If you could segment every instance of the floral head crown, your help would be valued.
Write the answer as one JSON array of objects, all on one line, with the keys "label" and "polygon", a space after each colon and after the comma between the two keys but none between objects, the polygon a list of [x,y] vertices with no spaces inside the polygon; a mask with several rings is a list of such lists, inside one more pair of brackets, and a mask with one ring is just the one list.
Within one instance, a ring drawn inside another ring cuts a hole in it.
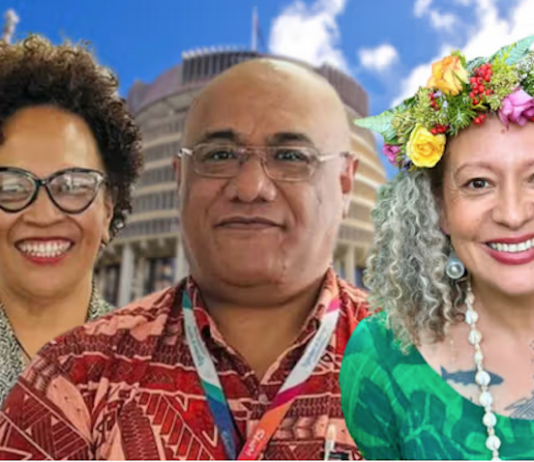
[{"label": "floral head crown", "polygon": [[419,88],[415,96],[406,100],[399,105],[377,116],[354,120],[356,125],[378,132],[384,137],[383,152],[392,164],[402,169],[427,168],[434,167],[442,157],[445,150],[447,136],[451,137],[473,124],[480,125],[484,123],[488,113],[498,113],[501,120],[506,126],[511,122],[523,125],[529,121],[534,122],[534,51],[529,51],[534,41],[533,35],[511,45],[503,48],[489,58],[478,58],[468,62],[459,51],[432,65],[432,75],[428,81],[426,88]]}]

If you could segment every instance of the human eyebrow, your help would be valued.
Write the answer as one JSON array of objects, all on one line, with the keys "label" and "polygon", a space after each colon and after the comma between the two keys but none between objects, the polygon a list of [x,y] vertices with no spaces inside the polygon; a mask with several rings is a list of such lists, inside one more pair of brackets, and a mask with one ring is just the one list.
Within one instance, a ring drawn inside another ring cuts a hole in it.
[{"label": "human eyebrow", "polygon": [[494,167],[489,163],[487,162],[481,161],[479,162],[471,162],[465,163],[458,168],[454,173],[454,177],[458,177],[464,170],[469,169],[475,169],[475,168],[488,170],[490,171],[494,171]]},{"label": "human eyebrow", "polygon": [[[488,171],[497,174],[499,170],[499,167],[485,161],[476,161],[474,162],[467,162],[462,165],[457,169],[455,170],[453,174],[455,178],[459,177],[464,170],[475,169]],[[517,168],[524,172],[531,169],[534,167],[534,160],[530,160],[522,164]]]},{"label": "human eyebrow", "polygon": [[210,131],[203,134],[203,135],[197,142],[197,144],[201,143],[205,143],[217,141],[224,141],[234,143],[239,143],[240,138],[238,134],[234,131],[230,129],[224,129],[222,130]]},{"label": "human eyebrow", "polygon": [[268,144],[273,145],[278,145],[288,143],[301,143],[309,145],[314,146],[313,142],[308,136],[303,133],[297,132],[280,132],[271,136],[268,140]]}]

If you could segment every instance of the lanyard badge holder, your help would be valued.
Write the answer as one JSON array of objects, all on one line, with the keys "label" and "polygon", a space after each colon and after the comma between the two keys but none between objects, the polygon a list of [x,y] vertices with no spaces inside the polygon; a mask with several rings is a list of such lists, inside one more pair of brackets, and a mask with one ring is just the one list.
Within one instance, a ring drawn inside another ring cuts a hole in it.
[{"label": "lanyard badge holder", "polygon": [[[317,332],[306,348],[303,355],[282,386],[270,407],[261,419],[253,433],[247,440],[237,456],[238,433],[227,401],[214,364],[199,331],[194,315],[192,303],[187,288],[183,289],[182,301],[186,338],[205,394],[216,425],[220,432],[227,456],[231,460],[257,460],[261,453],[265,448],[294,401],[301,393],[307,380],[314,371],[326,349],[335,330],[339,315],[340,301],[337,297],[333,299],[327,308]],[[332,452],[331,448],[328,453]]]}]

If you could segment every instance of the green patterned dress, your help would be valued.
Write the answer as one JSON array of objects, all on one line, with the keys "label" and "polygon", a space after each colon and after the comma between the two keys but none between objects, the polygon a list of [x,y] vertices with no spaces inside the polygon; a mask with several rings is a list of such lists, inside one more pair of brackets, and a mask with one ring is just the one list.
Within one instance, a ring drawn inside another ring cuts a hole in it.
[{"label": "green patterned dress", "polygon": [[[483,408],[463,397],[446,383],[436,371],[429,366],[416,348],[411,348],[407,355],[401,352],[392,332],[385,327],[385,314],[377,314],[361,322],[353,334],[345,352],[340,375],[342,406],[348,429],[366,459],[471,460],[491,460],[491,452],[485,447],[486,429],[482,422]],[[534,421],[497,416],[496,434],[502,441],[500,452],[501,459],[534,460]]]}]

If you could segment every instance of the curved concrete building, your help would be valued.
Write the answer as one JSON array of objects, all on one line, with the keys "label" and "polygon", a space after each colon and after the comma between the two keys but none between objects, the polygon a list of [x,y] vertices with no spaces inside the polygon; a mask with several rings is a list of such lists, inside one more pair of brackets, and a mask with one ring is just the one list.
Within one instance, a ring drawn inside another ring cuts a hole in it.
[{"label": "curved concrete building", "polygon": [[[107,300],[120,306],[147,293],[169,286],[186,274],[188,269],[182,246],[176,188],[172,166],[172,157],[179,151],[185,115],[193,99],[209,80],[237,63],[266,55],[255,52],[213,49],[184,53],[182,63],[168,70],[151,84],[136,82],[128,93],[128,103],[142,130],[145,161],[145,168],[134,194],[134,208],[126,227],[105,250],[98,263],[96,272],[98,288]],[[353,132],[352,137],[353,150],[359,154],[360,160],[348,216],[340,227],[333,263],[338,273],[357,284],[361,284],[361,273],[373,233],[370,216],[378,186],[386,181],[385,173],[377,155],[373,135],[351,124]],[[338,92],[346,108],[349,120],[368,115],[368,97],[358,83],[344,73],[329,66],[323,66],[314,70],[325,77]],[[298,61],[302,66],[311,67]]]}]

